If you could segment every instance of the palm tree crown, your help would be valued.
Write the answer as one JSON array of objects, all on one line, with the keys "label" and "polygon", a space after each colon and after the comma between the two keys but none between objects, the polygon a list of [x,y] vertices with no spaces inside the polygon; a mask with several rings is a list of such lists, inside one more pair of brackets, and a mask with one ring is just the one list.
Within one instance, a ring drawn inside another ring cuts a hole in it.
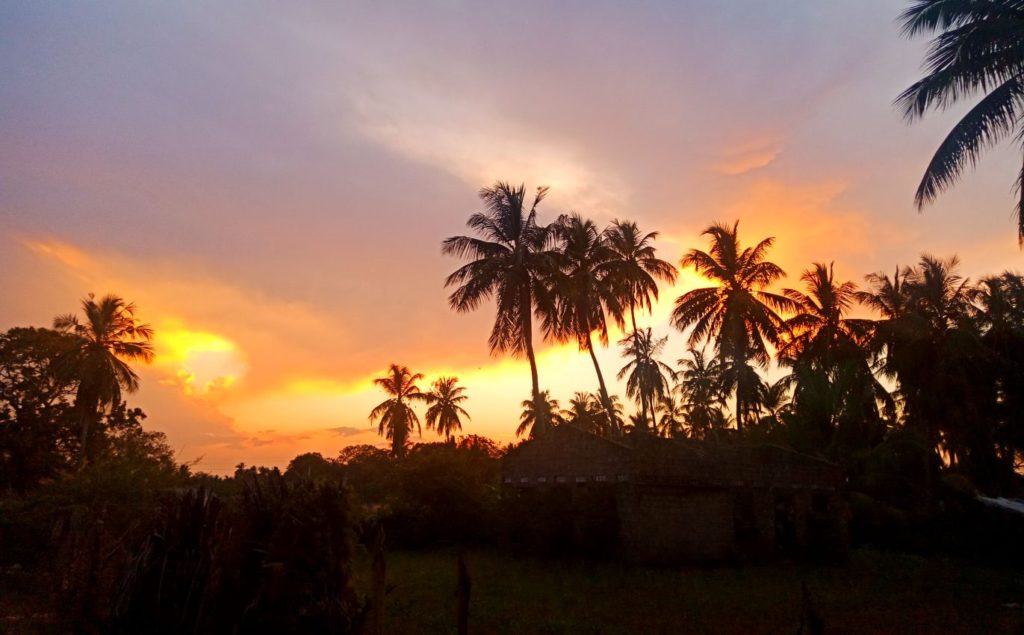
[{"label": "palm tree crown", "polygon": [[370,413],[369,418],[371,424],[379,420],[378,433],[392,442],[392,451],[395,456],[400,457],[404,456],[410,433],[414,425],[420,432],[420,423],[417,415],[410,405],[412,401],[422,401],[427,399],[427,395],[421,392],[416,383],[424,378],[420,373],[413,374],[407,367],[391,364],[385,376],[373,379],[373,383],[384,390],[391,397],[377,405]]},{"label": "palm tree crown", "polygon": [[459,386],[457,377],[441,377],[435,381],[431,391],[425,395],[425,400],[429,405],[426,415],[426,424],[428,429],[434,429],[451,443],[453,439],[453,432],[462,430],[461,417],[470,418],[468,413],[460,404],[469,399],[465,394],[465,387]]},{"label": "palm tree crown", "polygon": [[[938,194],[954,184],[968,165],[974,166],[984,150],[1015,134],[1019,141],[1021,107],[1024,95],[1024,6],[1017,0],[987,0],[982,2],[942,0],[916,0],[902,15],[904,35],[911,36],[939,32],[930,44],[925,63],[926,76],[906,89],[897,99],[908,120],[917,120],[930,110],[944,110],[973,95],[981,93],[982,97],[959,121],[940,144],[926,169],[914,198],[919,208],[935,200]],[[1023,168],[1016,179],[1021,198],[1017,204],[1018,240],[1024,244],[1024,174]]]},{"label": "palm tree crown", "polygon": [[530,439],[542,434],[551,427],[562,423],[558,400],[551,397],[548,391],[541,391],[539,399],[526,399],[521,404],[523,409],[520,419],[520,423],[516,430],[516,437],[527,435]]},{"label": "palm tree crown", "polygon": [[639,307],[651,311],[654,301],[658,299],[658,280],[673,284],[678,276],[675,267],[668,262],[657,258],[655,248],[652,243],[659,235],[657,231],[644,234],[635,222],[614,220],[605,233],[607,244],[615,258],[611,264],[615,283],[620,295],[620,305],[629,308],[633,331],[637,331],[635,309]]}]

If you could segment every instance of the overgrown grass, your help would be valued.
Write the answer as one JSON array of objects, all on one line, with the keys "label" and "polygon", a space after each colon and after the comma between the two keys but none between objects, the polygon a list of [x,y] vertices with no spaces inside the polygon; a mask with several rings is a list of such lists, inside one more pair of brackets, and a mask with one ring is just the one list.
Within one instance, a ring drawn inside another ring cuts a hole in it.
[{"label": "overgrown grass", "polygon": [[[1017,572],[989,569],[962,562],[859,550],[844,567],[812,566],[786,563],[732,568],[632,568],[617,564],[568,562],[518,558],[486,551],[466,555],[472,582],[470,625],[472,633],[796,633],[801,618],[801,582],[806,582],[814,606],[829,633],[1019,633],[1024,625],[1024,577]],[[388,555],[388,581],[392,588],[385,603],[387,633],[455,633],[455,554],[451,552],[401,552]]]}]

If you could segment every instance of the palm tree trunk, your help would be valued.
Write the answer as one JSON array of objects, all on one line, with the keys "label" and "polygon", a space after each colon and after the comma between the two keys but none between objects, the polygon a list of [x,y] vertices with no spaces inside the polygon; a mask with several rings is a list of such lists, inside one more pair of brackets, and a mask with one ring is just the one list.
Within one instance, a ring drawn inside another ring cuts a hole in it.
[{"label": "palm tree trunk", "polygon": [[98,400],[88,389],[83,389],[81,383],[75,401],[75,405],[81,426],[80,449],[77,469],[80,473],[88,463],[89,435],[90,429],[96,422],[99,407]]},{"label": "palm tree trunk", "polygon": [[525,307],[523,315],[523,337],[531,372],[532,388],[532,397],[534,404],[534,411],[537,416],[534,427],[542,430],[546,430],[550,424],[546,414],[542,414],[538,371],[532,337],[532,302],[528,288],[522,293],[521,302]]},{"label": "palm tree trunk", "polygon": [[[633,334],[634,346],[636,345],[636,341],[638,334],[638,330],[635,315],[635,303],[633,298],[631,297],[629,301],[631,322],[633,329]],[[646,400],[642,394],[641,399],[641,417],[646,427],[648,420],[648,409],[647,398]]]},{"label": "palm tree trunk", "polygon": [[617,423],[615,420],[614,410],[612,406],[593,346],[591,334],[588,332],[586,341],[588,351],[593,362],[599,383],[600,393],[602,403],[607,415],[611,426],[617,427]]}]

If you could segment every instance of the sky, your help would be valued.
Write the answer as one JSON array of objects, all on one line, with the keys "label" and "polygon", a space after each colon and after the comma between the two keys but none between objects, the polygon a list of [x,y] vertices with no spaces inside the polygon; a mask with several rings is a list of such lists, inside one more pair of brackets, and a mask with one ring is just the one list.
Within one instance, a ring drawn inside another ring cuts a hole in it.
[{"label": "sky", "polygon": [[[468,389],[466,431],[510,442],[531,383],[525,361],[491,356],[486,346],[494,305],[466,315],[449,311],[443,280],[460,263],[439,253],[442,238],[463,233],[481,187],[499,180],[552,187],[540,220],[577,210],[602,224],[625,217],[660,233],[660,256],[675,263],[687,249],[705,246],[699,232],[712,221],[739,221],[744,242],[776,236],[772,258],[786,269],[792,288],[810,263],[835,261],[837,275],[860,282],[867,273],[913,263],[921,253],[958,254],[971,277],[1021,267],[1012,210],[1019,156],[1013,147],[997,148],[936,204],[917,213],[913,192],[930,155],[967,104],[908,126],[892,102],[919,75],[925,41],[901,39],[896,18],[905,5],[894,0],[779,2],[392,2],[46,2],[14,0],[0,5],[0,189],[0,328],[48,325],[57,314],[75,311],[86,293],[115,293],[136,303],[139,316],[157,329],[155,363],[139,368],[143,388],[129,400],[147,411],[146,428],[165,432],[179,459],[211,472],[228,472],[237,462],[282,466],[302,451],[332,456],[350,443],[382,443],[366,416],[384,396],[370,381],[394,361],[433,378],[454,373]],[[569,345],[540,345],[540,383],[561,401],[598,386],[589,357]],[[685,338],[667,323],[673,299],[702,282],[686,271],[641,323],[670,338],[666,356],[670,363],[685,353]],[[613,392],[624,393],[614,376],[623,362],[614,343],[598,355]]]}]

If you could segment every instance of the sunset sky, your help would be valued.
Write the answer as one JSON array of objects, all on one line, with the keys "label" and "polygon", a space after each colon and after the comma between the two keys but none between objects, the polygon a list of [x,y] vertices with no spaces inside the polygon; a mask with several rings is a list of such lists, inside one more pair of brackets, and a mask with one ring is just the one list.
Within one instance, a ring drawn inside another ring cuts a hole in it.
[{"label": "sunset sky", "polygon": [[[428,375],[457,374],[469,390],[467,431],[510,441],[531,380],[524,361],[490,357],[486,344],[494,306],[463,316],[449,311],[443,280],[459,263],[440,254],[440,240],[463,231],[480,187],[499,179],[552,187],[540,220],[574,209],[604,224],[617,216],[661,232],[660,255],[675,263],[710,221],[739,219],[745,241],[777,236],[773,257],[789,272],[792,287],[810,262],[835,260],[838,275],[860,281],[865,273],[913,263],[921,252],[960,255],[969,276],[1022,267],[1011,210],[1020,154],[1010,145],[991,152],[961,184],[919,215],[912,204],[914,189],[932,152],[963,108],[908,126],[891,101],[919,75],[924,42],[900,39],[897,21],[902,2],[495,2],[439,2],[156,3],[5,2],[0,7],[0,282],[0,327],[49,324],[55,314],[74,311],[86,293],[115,293],[137,303],[141,318],[156,327],[157,360],[141,370],[144,388],[129,401],[148,412],[147,427],[166,432],[179,459],[219,473],[238,463],[281,465],[305,450],[332,456],[345,444],[381,442],[366,420],[370,408],[385,397],[369,381],[393,361]],[[561,400],[597,386],[590,359],[570,346],[541,346],[540,383]],[[688,272],[643,322],[669,338],[668,362],[683,356],[685,339],[667,326],[672,299],[701,282]],[[612,379],[622,362],[615,345],[599,354],[605,376]]]}]

